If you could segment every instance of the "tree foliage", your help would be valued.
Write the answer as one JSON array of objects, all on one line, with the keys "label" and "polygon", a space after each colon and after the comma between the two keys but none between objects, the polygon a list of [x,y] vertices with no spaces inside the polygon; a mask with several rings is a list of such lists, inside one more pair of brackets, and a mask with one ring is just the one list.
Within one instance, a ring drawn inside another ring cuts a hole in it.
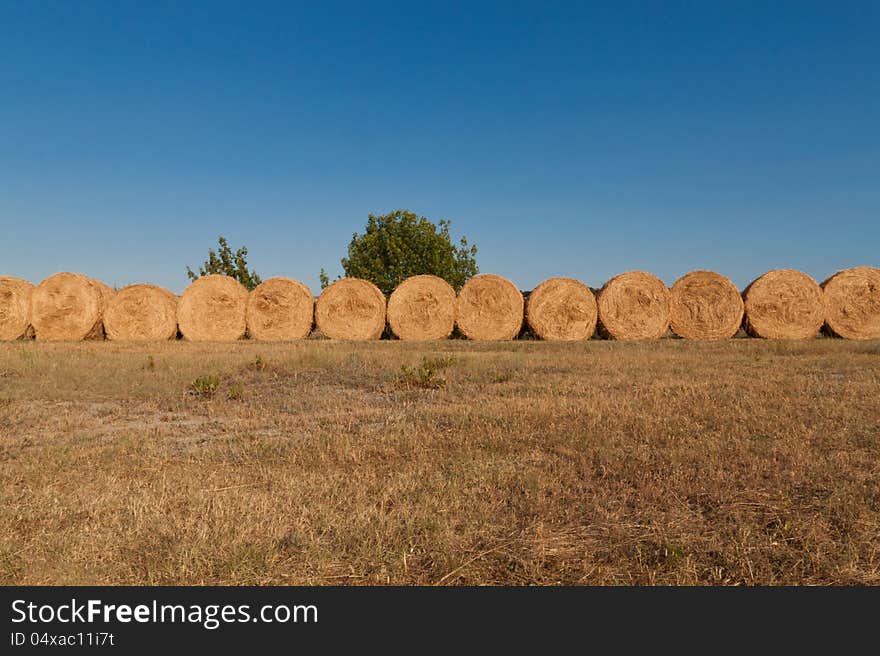
[{"label": "tree foliage", "polygon": [[255,271],[247,269],[247,248],[243,246],[234,252],[232,250],[223,236],[218,236],[219,247],[217,251],[210,249],[208,257],[203,266],[199,267],[198,274],[187,266],[187,275],[191,281],[200,277],[211,274],[220,274],[229,276],[236,279],[250,291],[260,284],[261,279]]},{"label": "tree foliage", "polygon": [[[445,279],[457,292],[467,280],[479,272],[476,260],[477,246],[469,245],[464,235],[459,241],[458,245],[454,244],[450,235],[450,220],[442,220],[436,224],[407,210],[397,210],[388,214],[376,216],[370,213],[364,234],[354,233],[348,248],[348,256],[340,261],[347,277],[363,278],[372,282],[387,295],[402,281],[413,275],[432,274]],[[322,288],[330,283],[323,269],[320,274]]]}]

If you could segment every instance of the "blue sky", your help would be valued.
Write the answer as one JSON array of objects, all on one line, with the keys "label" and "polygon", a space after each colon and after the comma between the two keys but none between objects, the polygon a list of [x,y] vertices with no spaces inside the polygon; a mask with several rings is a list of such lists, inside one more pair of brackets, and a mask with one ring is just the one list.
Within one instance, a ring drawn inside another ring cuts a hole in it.
[{"label": "blue sky", "polygon": [[186,285],[185,266],[200,264],[219,234],[249,247],[251,264],[264,277],[288,274],[318,291],[318,269],[337,274],[351,234],[362,229],[368,215],[405,207],[435,220],[451,218],[453,230],[478,244],[480,269],[509,277],[525,290],[554,275],[574,276],[595,287],[625,269],[646,269],[670,283],[690,269],[711,268],[726,274],[741,287],[768,269],[792,266],[821,279],[843,267],[880,263],[880,3],[815,2],[399,3],[52,2],[0,0],[0,273],[37,281],[59,270],[81,271],[115,285],[152,281],[179,293]]}]

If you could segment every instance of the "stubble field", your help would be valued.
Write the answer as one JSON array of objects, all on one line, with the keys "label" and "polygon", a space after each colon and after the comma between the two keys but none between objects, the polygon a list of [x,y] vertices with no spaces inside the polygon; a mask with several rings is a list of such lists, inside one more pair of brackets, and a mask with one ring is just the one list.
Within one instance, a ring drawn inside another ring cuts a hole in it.
[{"label": "stubble field", "polygon": [[879,584],[880,573],[880,343],[821,339],[793,343],[739,339],[709,344],[684,341],[480,344],[457,340],[434,343],[308,341],[280,344],[241,342],[228,344],[4,343],[0,351],[0,583],[20,584]]}]

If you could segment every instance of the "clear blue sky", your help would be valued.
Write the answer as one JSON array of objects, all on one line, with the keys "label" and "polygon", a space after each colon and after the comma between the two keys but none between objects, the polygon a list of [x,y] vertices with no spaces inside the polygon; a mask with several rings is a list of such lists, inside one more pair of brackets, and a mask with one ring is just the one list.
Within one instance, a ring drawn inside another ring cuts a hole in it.
[{"label": "clear blue sky", "polygon": [[59,270],[80,271],[117,285],[151,281],[179,292],[186,286],[185,265],[198,265],[222,232],[233,245],[247,244],[251,263],[263,277],[288,274],[317,290],[320,267],[335,275],[352,233],[362,229],[368,213],[407,208],[436,220],[444,218],[479,246],[480,269],[509,277],[524,290],[555,275],[574,276],[596,287],[616,273],[636,268],[652,271],[669,283],[690,269],[712,268],[729,276],[741,287],[769,268],[796,267],[820,279],[845,266],[880,265],[880,2],[623,2],[591,3],[361,2],[56,2],[0,0],[0,273],[38,280]]}]

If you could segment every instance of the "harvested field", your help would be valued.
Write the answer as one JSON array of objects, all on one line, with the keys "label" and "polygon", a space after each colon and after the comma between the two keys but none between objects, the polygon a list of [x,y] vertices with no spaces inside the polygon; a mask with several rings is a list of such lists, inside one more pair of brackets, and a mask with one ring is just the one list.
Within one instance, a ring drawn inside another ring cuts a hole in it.
[{"label": "harvested field", "polygon": [[[247,341],[225,343],[3,342],[0,353],[0,583],[17,584],[880,584],[880,415],[873,400],[880,389],[880,342],[820,338],[785,342],[763,340],[545,343],[530,341],[487,344],[453,340],[429,344],[398,341],[355,343],[311,340],[281,344]],[[416,367],[426,358],[434,362],[443,387],[400,386],[401,366]],[[195,378],[217,376],[218,388],[192,391]]]}]

